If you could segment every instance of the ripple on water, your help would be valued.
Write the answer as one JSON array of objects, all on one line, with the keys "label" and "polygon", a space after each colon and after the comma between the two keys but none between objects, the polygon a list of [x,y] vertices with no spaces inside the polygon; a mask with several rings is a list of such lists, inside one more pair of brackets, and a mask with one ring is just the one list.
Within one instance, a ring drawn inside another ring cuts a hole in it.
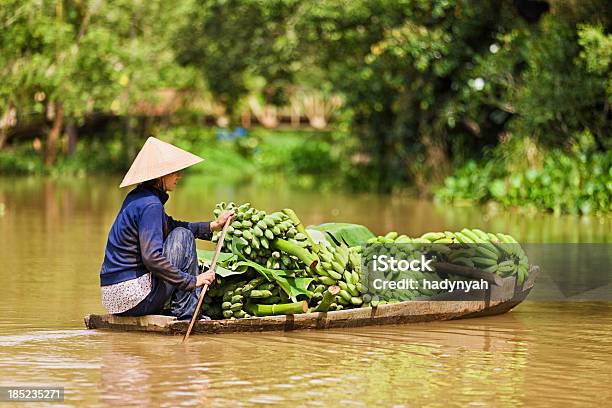
[{"label": "ripple on water", "polygon": [[81,336],[96,336],[98,333],[85,330],[62,330],[58,331],[48,330],[37,330],[24,333],[0,336],[0,346],[7,347],[17,346],[26,343],[34,343],[45,342],[45,343],[56,340],[63,339],[73,338]]},{"label": "ripple on water", "polygon": [[79,330],[29,330],[0,337],[0,378],[38,382],[56,381],[67,386],[67,393],[73,401],[97,400],[104,404],[117,405],[121,404],[175,406],[237,406],[257,404],[313,406],[332,405],[374,406],[410,402],[407,406],[421,405],[444,406],[451,388],[453,402],[460,405],[516,406],[526,404],[536,407],[545,401],[559,405],[580,405],[609,394],[606,385],[610,377],[612,329],[588,321],[609,321],[612,308],[599,310],[579,304],[570,311],[550,312],[564,306],[526,305],[533,312],[472,320],[358,329],[208,336],[196,336],[188,345],[180,345],[180,338],[126,333],[114,333]]}]

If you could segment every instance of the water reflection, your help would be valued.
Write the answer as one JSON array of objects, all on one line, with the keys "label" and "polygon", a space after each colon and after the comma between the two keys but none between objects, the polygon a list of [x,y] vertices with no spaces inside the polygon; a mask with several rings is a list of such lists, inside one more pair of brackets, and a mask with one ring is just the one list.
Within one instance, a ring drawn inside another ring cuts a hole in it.
[{"label": "water reflection", "polygon": [[112,335],[104,337],[105,343],[100,353],[101,401],[107,405],[123,406],[127,405],[146,406],[155,406],[160,404],[160,394],[163,395],[163,404],[169,406],[177,406],[179,402],[189,401],[191,406],[210,406],[208,384],[210,380],[202,370],[196,370],[197,362],[189,353],[185,353],[177,343],[178,338],[159,338],[153,339],[127,334],[122,337]]},{"label": "water reflection", "polygon": [[[162,393],[169,398],[177,392],[186,399],[210,405],[235,404],[239,401],[255,403],[305,403],[309,405],[347,403],[363,406],[375,405],[382,401],[406,402],[403,395],[412,394],[416,398],[423,398],[428,394],[440,392],[449,386],[449,374],[453,375],[453,382],[474,381],[481,384],[505,379],[502,374],[484,378],[475,372],[483,365],[500,368],[509,365],[513,374],[507,373],[505,380],[516,383],[517,371],[523,369],[528,352],[521,334],[525,330],[517,320],[509,316],[502,325],[487,322],[450,324],[416,325],[406,328],[377,328],[323,332],[308,332],[194,337],[191,343],[183,347],[178,344],[179,338],[148,338],[144,343],[141,336],[124,336],[108,335],[102,356],[102,383],[106,401],[120,400],[139,404],[152,402],[145,396],[131,397],[130,390],[138,389],[145,393]],[[161,382],[160,372],[168,373]],[[127,377],[122,385],[115,382]]]},{"label": "water reflection", "polygon": [[516,311],[503,316],[457,321],[321,331],[195,336],[184,346],[180,337],[78,330],[44,332],[32,331],[16,336],[4,336],[0,350],[0,383],[39,384],[60,384],[66,387],[67,404],[139,406],[239,406],[272,402],[284,406],[331,406],[335,405],[386,406],[394,404],[444,406],[450,405],[531,406],[581,405],[611,396],[608,385],[612,360],[612,303],[565,303],[527,302]]}]

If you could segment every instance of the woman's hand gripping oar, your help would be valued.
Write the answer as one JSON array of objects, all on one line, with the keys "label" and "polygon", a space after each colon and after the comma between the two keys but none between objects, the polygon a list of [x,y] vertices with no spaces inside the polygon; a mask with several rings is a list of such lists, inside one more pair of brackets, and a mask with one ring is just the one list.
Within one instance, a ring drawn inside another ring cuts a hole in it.
[{"label": "woman's hand gripping oar", "polygon": [[[234,218],[233,214],[226,221],[224,225],[220,234],[219,239],[217,244],[209,271],[215,271],[217,260],[223,244],[227,230]],[[191,319],[189,326],[182,341],[184,343],[188,339],[200,310],[203,300],[205,294],[207,290],[209,285],[205,283],[199,296],[198,303],[196,308]]]}]

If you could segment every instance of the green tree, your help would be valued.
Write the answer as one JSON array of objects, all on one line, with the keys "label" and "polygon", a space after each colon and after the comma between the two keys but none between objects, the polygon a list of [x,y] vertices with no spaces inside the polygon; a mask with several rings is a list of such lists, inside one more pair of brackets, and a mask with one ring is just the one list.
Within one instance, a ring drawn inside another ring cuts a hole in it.
[{"label": "green tree", "polygon": [[430,176],[439,177],[446,171],[449,133],[449,111],[457,94],[457,84],[453,82],[487,44],[503,16],[504,8],[487,1],[398,1],[376,0],[345,3],[328,2],[314,3],[302,25],[303,34],[312,55],[318,55],[318,64],[327,68],[331,83],[346,96],[347,106],[352,110],[352,129],[362,141],[361,149],[371,155],[372,160],[365,170],[365,180],[373,180],[378,188],[386,190],[399,183],[414,181],[424,186]]},{"label": "green tree", "polygon": [[260,92],[268,104],[281,105],[287,101],[287,92],[294,81],[295,74],[301,67],[299,61],[299,39],[295,30],[295,26],[303,13],[304,2],[293,0],[274,0],[270,1],[246,0],[190,0],[183,6],[186,11],[183,27],[176,32],[175,43],[178,50],[178,59],[182,64],[199,67],[208,87],[216,101],[224,105],[231,117],[244,96],[251,92]]},{"label": "green tree", "polygon": [[[138,2],[123,0],[110,3],[101,0],[9,1],[3,3],[0,18],[4,28],[0,48],[0,69],[5,79],[0,87],[1,110],[14,105],[22,119],[31,120],[46,114],[53,120],[45,143],[45,163],[50,166],[55,161],[59,139],[65,124],[83,121],[86,116],[95,112],[109,112],[129,116],[135,101],[155,100],[155,90],[167,85],[180,86],[184,82],[184,71],[175,64],[172,50],[165,41],[163,25],[174,17],[172,6],[162,1]],[[127,145],[132,144],[128,132]]]},{"label": "green tree", "polygon": [[[352,180],[355,185],[373,180],[376,187],[387,190],[398,184],[415,181],[423,190],[448,172],[451,161],[458,162],[483,153],[483,146],[495,146],[510,132],[517,136],[535,137],[545,144],[561,145],[587,130],[596,136],[602,149],[604,139],[609,132],[609,64],[588,64],[587,42],[597,55],[589,60],[605,60],[605,30],[609,30],[610,21],[605,1],[570,2],[458,0],[414,1],[364,0],[348,2],[314,2],[301,22],[299,31],[310,56],[315,56],[318,66],[323,67],[335,89],[345,95],[347,106],[352,112],[351,127],[360,142],[357,149],[371,156],[371,160]],[[580,23],[599,28],[598,35],[584,29]]]}]

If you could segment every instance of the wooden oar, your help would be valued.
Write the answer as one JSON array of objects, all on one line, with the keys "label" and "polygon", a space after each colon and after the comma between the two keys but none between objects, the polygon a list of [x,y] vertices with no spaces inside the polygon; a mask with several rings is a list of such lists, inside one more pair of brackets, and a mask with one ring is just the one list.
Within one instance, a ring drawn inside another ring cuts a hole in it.
[{"label": "wooden oar", "polygon": [[[225,238],[226,232],[234,217],[232,216],[227,219],[220,234],[219,239],[217,244],[209,271],[215,271],[217,260],[223,244]],[[208,288],[208,284],[203,286],[203,287],[201,292],[199,296],[198,303],[196,308],[191,319],[189,326],[182,341],[184,343],[188,338],[191,332],[194,325],[202,304],[204,296]]]}]

